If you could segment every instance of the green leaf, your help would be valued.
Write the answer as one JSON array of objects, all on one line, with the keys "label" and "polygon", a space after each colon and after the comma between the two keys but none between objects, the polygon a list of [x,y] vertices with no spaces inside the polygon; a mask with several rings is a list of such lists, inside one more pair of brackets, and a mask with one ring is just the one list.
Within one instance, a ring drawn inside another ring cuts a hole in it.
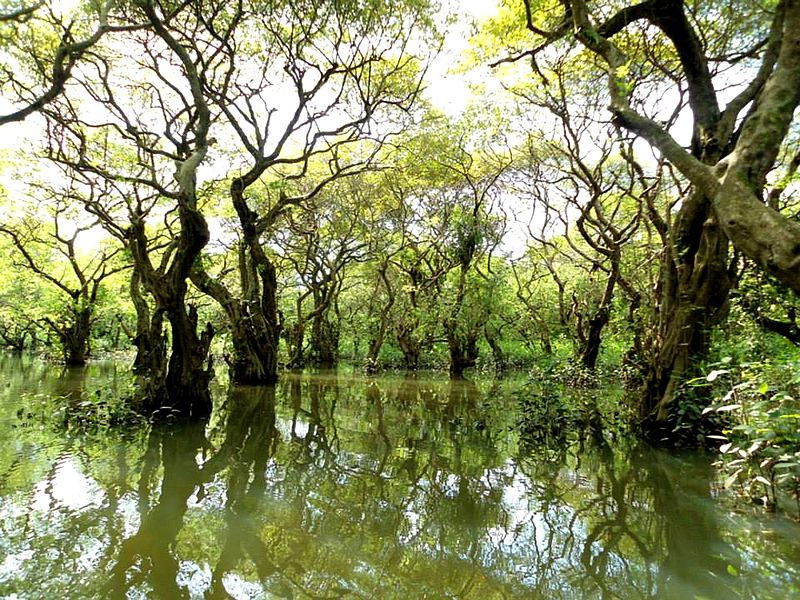
[{"label": "green leaf", "polygon": [[729,370],[719,369],[712,370],[707,376],[706,379],[709,382],[713,382],[721,375],[729,373]]},{"label": "green leaf", "polygon": [[726,478],[723,484],[724,489],[729,489],[736,481],[738,477],[741,472],[741,469],[737,469],[737,470]]},{"label": "green leaf", "polygon": [[768,487],[772,486],[771,482],[764,477],[760,475],[759,475],[755,477],[755,481],[757,481],[763,484]]}]

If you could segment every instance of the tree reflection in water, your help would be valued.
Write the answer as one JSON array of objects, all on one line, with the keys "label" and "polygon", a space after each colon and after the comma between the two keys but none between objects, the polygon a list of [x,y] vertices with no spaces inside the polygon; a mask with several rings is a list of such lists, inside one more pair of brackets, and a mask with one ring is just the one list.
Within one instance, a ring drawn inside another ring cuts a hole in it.
[{"label": "tree reflection in water", "polygon": [[[584,431],[521,445],[516,441],[514,403],[504,386],[480,387],[467,381],[433,382],[415,377],[366,379],[320,374],[286,376],[277,387],[232,387],[210,421],[160,429],[122,444],[108,439],[74,440],[47,455],[52,462],[12,489],[4,478],[2,511],[5,555],[20,557],[13,572],[4,564],[0,577],[0,595],[30,596],[32,580],[43,597],[269,598],[689,598],[786,597],[786,584],[759,572],[774,559],[774,551],[738,560],[733,537],[711,501],[710,474],[703,466],[618,440],[611,446],[587,424]],[[58,475],[66,461],[73,463],[92,499],[78,508],[57,501]],[[51,499],[46,510],[17,492],[25,487]],[[4,451],[0,467],[20,463]],[[69,553],[70,543],[83,548],[83,553]],[[33,573],[60,573],[47,580]]]}]

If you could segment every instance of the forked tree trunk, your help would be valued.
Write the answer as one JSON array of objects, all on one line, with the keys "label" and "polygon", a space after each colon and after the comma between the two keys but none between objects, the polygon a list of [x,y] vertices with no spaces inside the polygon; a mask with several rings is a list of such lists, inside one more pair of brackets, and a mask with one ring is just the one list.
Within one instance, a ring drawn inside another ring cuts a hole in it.
[{"label": "forked tree trunk", "polygon": [[199,334],[196,308],[187,306],[188,279],[193,266],[210,238],[207,222],[198,207],[197,186],[197,169],[204,159],[212,141],[207,138],[211,121],[211,112],[204,96],[203,78],[198,71],[198,64],[162,21],[151,3],[143,3],[142,8],[156,35],[163,40],[180,64],[191,94],[192,106],[188,113],[187,129],[181,144],[176,144],[180,159],[176,159],[174,178],[178,188],[168,196],[175,201],[179,228],[168,252],[155,267],[144,222],[140,215],[132,215],[130,226],[126,230],[126,240],[142,285],[153,297],[154,309],[149,330],[151,337],[147,340],[159,344],[161,321],[165,316],[171,327],[171,352],[165,369],[160,351],[149,353],[151,360],[145,362],[146,371],[142,373],[145,385],[140,391],[141,404],[148,413],[165,417],[175,413],[188,417],[207,416],[213,407],[208,383],[213,376],[213,363],[209,350],[214,331],[209,323]]},{"label": "forked tree trunk", "polygon": [[636,112],[628,101],[625,65],[628,58],[609,39],[633,20],[611,18],[602,34],[592,24],[586,2],[573,2],[571,15],[578,40],[607,63],[610,103],[615,123],[639,135],[656,148],[694,185],[694,193],[684,202],[671,229],[662,268],[662,298],[642,407],[645,424],[662,430],[679,415],[673,410],[676,389],[691,373],[707,350],[710,330],[724,315],[730,286],[727,270],[728,239],[732,241],[736,249],[794,290],[800,290],[800,223],[785,217],[765,204],[763,197],[768,172],[773,168],[791,127],[800,98],[800,1],[778,2],[760,67],[755,77],[721,110],[704,45],[679,0],[653,3],[635,18],[646,18],[672,41],[682,66],[695,123],[692,151],[688,152],[658,123]]}]

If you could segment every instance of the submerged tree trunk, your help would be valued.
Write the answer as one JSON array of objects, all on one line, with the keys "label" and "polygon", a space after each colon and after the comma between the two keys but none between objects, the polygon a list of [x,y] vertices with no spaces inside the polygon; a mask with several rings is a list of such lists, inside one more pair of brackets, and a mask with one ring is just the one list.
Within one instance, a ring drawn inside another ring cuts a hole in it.
[{"label": "submerged tree trunk", "polygon": [[473,250],[464,253],[459,270],[459,278],[452,312],[448,318],[444,319],[443,324],[448,345],[450,360],[449,372],[451,377],[462,377],[464,370],[475,366],[479,353],[477,344],[480,334],[480,328],[474,324],[471,328],[469,323],[464,323],[460,318],[466,293],[466,277],[474,251],[474,247],[469,246]]},{"label": "submerged tree trunk", "polygon": [[279,319],[277,308],[277,280],[275,267],[261,245],[260,237],[263,227],[258,224],[258,214],[248,207],[244,194],[246,188],[258,178],[264,168],[257,166],[244,176],[233,180],[230,187],[231,200],[239,218],[242,234],[239,250],[239,273],[242,292],[240,298],[235,297],[219,283],[197,268],[192,271],[192,281],[203,291],[218,301],[228,316],[234,354],[227,359],[230,369],[231,381],[238,384],[257,385],[271,384],[277,381],[278,350],[282,324]]},{"label": "submerged tree trunk", "polygon": [[90,350],[91,320],[92,308],[87,306],[72,306],[70,310],[70,320],[68,324],[63,325],[55,322],[50,319],[45,320],[56,335],[61,346],[64,364],[71,366],[80,366],[85,364],[89,356]]},{"label": "submerged tree trunk", "polygon": [[91,307],[84,307],[76,311],[74,317],[74,321],[69,328],[62,333],[62,343],[64,347],[64,360],[67,365],[73,365],[77,366],[85,364],[90,353],[91,319],[92,312]]},{"label": "submerged tree trunk", "polygon": [[[135,221],[128,230],[129,245],[134,259],[135,285],[140,281],[152,296],[155,305],[152,314],[140,294],[134,302],[137,307],[137,354],[136,363],[140,384],[137,396],[140,410],[148,414],[167,416],[172,413],[193,417],[208,415],[212,407],[209,383],[214,373],[209,350],[214,331],[209,323],[200,334],[196,309],[186,305],[187,281],[192,265],[209,239],[209,232],[204,218],[190,203],[179,202],[181,229],[170,265],[164,270],[154,268],[150,260],[143,220]],[[168,359],[163,326],[165,317],[170,326],[170,353]]]},{"label": "submerged tree trunk", "polygon": [[386,332],[386,328],[382,322],[377,333],[369,341],[365,367],[365,371],[370,374],[374,373],[378,371],[378,358],[385,339]]},{"label": "submerged tree trunk", "polygon": [[472,331],[462,332],[457,330],[457,325],[453,322],[447,330],[447,338],[450,360],[449,374],[453,377],[462,377],[465,370],[475,366],[479,354],[478,349],[478,331]]},{"label": "submerged tree trunk", "polygon": [[[277,366],[278,348],[277,333],[280,329],[275,308],[277,283],[274,266],[266,258],[261,270],[261,301],[249,302],[244,298],[240,299],[236,298],[223,286],[198,267],[193,268],[191,279],[199,289],[216,300],[226,313],[230,330],[232,346],[232,355],[225,357],[230,370],[230,378],[233,383],[247,385],[263,385],[277,382]],[[243,281],[252,271],[249,265],[247,246],[240,247],[240,266],[244,272]]]},{"label": "submerged tree trunk", "polygon": [[327,314],[327,310],[315,315],[312,321],[310,344],[310,355],[314,364],[323,367],[331,367],[335,365],[338,359],[339,333],[337,325],[329,320]]},{"label": "submerged tree trunk", "polygon": [[134,267],[132,271],[129,289],[131,298],[137,315],[135,334],[133,338],[133,343],[137,350],[133,365],[134,372],[140,374],[159,374],[155,379],[163,379],[163,373],[159,373],[166,367],[167,342],[163,329],[163,312],[158,311],[151,315],[150,307],[142,292],[140,285],[140,277],[138,269]]}]

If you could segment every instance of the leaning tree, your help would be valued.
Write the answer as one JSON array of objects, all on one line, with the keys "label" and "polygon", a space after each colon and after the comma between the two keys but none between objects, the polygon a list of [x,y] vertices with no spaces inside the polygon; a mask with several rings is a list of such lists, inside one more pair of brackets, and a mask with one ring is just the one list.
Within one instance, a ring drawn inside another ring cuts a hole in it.
[{"label": "leaning tree", "polygon": [[[794,291],[800,291],[800,225],[774,209],[767,200],[794,122],[794,113],[800,99],[800,0],[754,3],[737,1],[685,2],[681,0],[593,3],[578,0],[538,3],[525,0],[506,7],[515,14],[517,26],[507,28],[509,54],[498,62],[529,61],[539,81],[547,86],[553,57],[572,55],[573,72],[586,86],[599,76],[607,78],[607,108],[615,125],[645,140],[692,184],[692,189],[669,220],[669,231],[660,273],[659,313],[654,331],[656,352],[650,359],[642,406],[642,419],[660,431],[673,414],[676,391],[708,349],[710,329],[725,316],[731,282],[729,274],[729,244]],[[689,113],[692,123],[691,141],[681,144],[674,116]],[[665,101],[673,101],[673,109],[658,111]]]}]

